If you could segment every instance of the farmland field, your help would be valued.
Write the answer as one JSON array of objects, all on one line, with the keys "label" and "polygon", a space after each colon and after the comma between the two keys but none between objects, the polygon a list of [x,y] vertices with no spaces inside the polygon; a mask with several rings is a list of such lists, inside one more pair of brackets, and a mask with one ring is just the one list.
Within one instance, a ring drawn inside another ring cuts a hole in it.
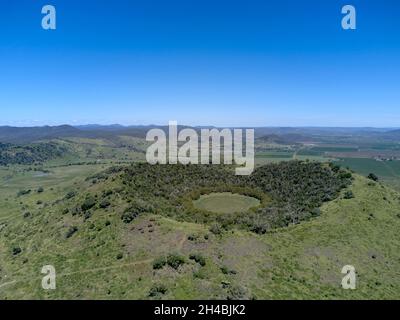
[{"label": "farmland field", "polygon": [[399,190],[400,178],[400,161],[396,160],[392,161],[378,161],[374,159],[364,158],[342,158],[338,162],[341,166],[349,168],[362,175],[366,176],[371,173],[375,174],[382,180],[387,183],[391,186]]}]

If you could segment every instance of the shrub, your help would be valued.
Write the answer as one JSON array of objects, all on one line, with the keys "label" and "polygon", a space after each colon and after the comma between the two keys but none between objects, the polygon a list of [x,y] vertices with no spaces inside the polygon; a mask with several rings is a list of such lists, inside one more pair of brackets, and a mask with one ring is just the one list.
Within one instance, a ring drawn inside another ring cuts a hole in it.
[{"label": "shrub", "polygon": [[351,179],[352,177],[352,176],[351,172],[342,170],[340,170],[339,173],[339,178],[342,179]]},{"label": "shrub", "polygon": [[166,265],[166,261],[165,257],[160,257],[156,258],[153,262],[153,269],[161,269]]},{"label": "shrub", "polygon": [[191,254],[189,257],[189,259],[194,260],[194,261],[202,266],[205,266],[206,262],[205,258],[200,254],[196,253],[198,254]]},{"label": "shrub", "polygon": [[227,266],[223,266],[221,267],[220,268],[220,269],[222,273],[227,275],[228,274],[236,274],[236,271],[234,270],[229,269]]},{"label": "shrub", "polygon": [[122,221],[125,223],[129,223],[135,219],[139,214],[139,213],[128,210],[129,211],[125,211],[121,216]]},{"label": "shrub", "polygon": [[344,199],[350,199],[354,198],[354,195],[352,191],[346,191],[344,195]]},{"label": "shrub", "polygon": [[217,223],[213,224],[210,228],[210,232],[211,232],[216,235],[220,235],[222,232],[222,227],[218,224]]},{"label": "shrub", "polygon": [[29,194],[31,191],[30,189],[26,190],[20,190],[17,194],[18,197]]},{"label": "shrub", "polygon": [[151,213],[154,211],[154,207],[149,203],[143,200],[139,199],[133,199],[133,200],[130,205],[130,209],[139,213],[143,213],[146,212]]},{"label": "shrub", "polygon": [[43,187],[40,187],[37,189],[37,193],[40,193],[44,192],[44,188]]},{"label": "shrub", "polygon": [[65,197],[66,200],[67,198],[67,200],[72,198],[76,196],[76,193],[73,191],[71,191],[67,193]]},{"label": "shrub", "polygon": [[94,198],[93,197],[90,197],[86,198],[86,199],[81,206],[81,209],[84,211],[86,211],[90,209],[95,206],[96,202]]},{"label": "shrub", "polygon": [[22,249],[18,246],[12,248],[12,253],[14,256],[20,254],[22,251]]},{"label": "shrub", "polygon": [[68,230],[66,234],[66,238],[68,238],[72,237],[72,235],[78,231],[78,228],[75,226],[71,226]]},{"label": "shrub", "polygon": [[378,176],[373,173],[371,173],[366,177],[369,179],[374,181],[378,181],[379,180]]},{"label": "shrub", "polygon": [[191,233],[188,237],[188,240],[191,241],[196,241],[198,239],[198,235],[192,234]]},{"label": "shrub", "polygon": [[316,208],[311,211],[311,215],[314,217],[320,216],[321,214],[321,210],[320,208]]},{"label": "shrub", "polygon": [[228,288],[227,300],[241,300],[248,299],[247,295],[247,291],[244,287],[238,286],[233,286]]},{"label": "shrub", "polygon": [[103,192],[103,196],[105,197],[110,195],[113,194],[113,190],[109,189],[104,191]]},{"label": "shrub", "polygon": [[92,215],[93,214],[89,211],[86,211],[84,214],[84,221],[88,220]]},{"label": "shrub", "polygon": [[104,209],[110,206],[111,202],[106,199],[103,199],[100,203],[100,205],[99,203],[100,208]]},{"label": "shrub", "polygon": [[129,223],[135,219],[140,214],[146,212],[153,212],[154,210],[153,206],[150,204],[142,200],[138,199],[133,199],[135,200],[132,200],[129,208],[125,210],[121,217],[121,218],[125,223]]},{"label": "shrub", "polygon": [[167,261],[166,261],[168,265],[176,270],[182,265],[185,263],[185,258],[182,256],[175,254],[171,254],[167,257]]},{"label": "shrub", "polygon": [[79,207],[75,207],[71,209],[71,214],[74,216],[81,213],[82,211],[83,210]]},{"label": "shrub", "polygon": [[153,286],[152,287],[149,292],[149,297],[159,297],[160,295],[164,295],[168,290],[166,286],[162,284],[158,284]]},{"label": "shrub", "polygon": [[261,222],[256,222],[250,229],[251,231],[256,233],[259,234],[264,234],[266,233],[268,228],[266,224]]},{"label": "shrub", "polygon": [[340,170],[340,166],[339,165],[332,162],[330,162],[329,165],[332,171],[336,173]]}]

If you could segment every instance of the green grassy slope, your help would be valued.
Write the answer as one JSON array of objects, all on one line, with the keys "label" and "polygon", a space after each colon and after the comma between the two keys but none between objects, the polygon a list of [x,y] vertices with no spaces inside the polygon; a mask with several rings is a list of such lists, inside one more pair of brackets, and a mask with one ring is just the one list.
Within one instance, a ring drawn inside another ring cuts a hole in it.
[{"label": "green grassy slope", "polygon": [[[117,176],[104,182],[94,183],[84,177],[103,169],[99,166],[79,166],[80,170],[92,169],[88,171],[55,171],[62,181],[53,176],[37,178],[43,180],[30,187],[44,186],[44,193],[33,192],[16,198],[17,187],[34,180],[30,177],[9,178],[8,185],[2,185],[0,221],[0,299],[72,299],[144,299],[153,298],[174,299],[214,298],[299,299],[376,299],[400,298],[400,232],[400,194],[386,187],[357,176],[351,187],[355,197],[350,199],[339,198],[323,205],[321,215],[308,221],[262,235],[240,230],[225,231],[220,234],[212,233],[207,225],[176,221],[165,216],[143,214],[129,224],[123,223],[119,215],[127,206],[119,190],[120,182]],[[114,190],[108,197],[113,204],[105,208],[90,209],[92,215],[86,219],[82,216],[63,212],[74,204],[80,204],[86,194],[104,194],[104,190]],[[57,272],[57,290],[45,292],[41,287],[41,267],[48,264],[54,265]],[[345,290],[341,289],[342,266],[352,264],[357,270],[357,290]],[[154,260],[172,253],[181,255],[186,261],[177,270],[167,265],[160,269],[153,269]],[[194,253],[204,258],[204,264],[189,258]],[[62,200],[69,191],[76,191],[77,195],[68,200]],[[70,238],[65,236],[72,225],[78,229]],[[17,246],[23,251],[16,255],[11,252]],[[1,171],[0,178],[7,178],[7,172]],[[32,214],[27,217],[22,216],[27,210]],[[36,204],[39,199],[44,204]]]}]

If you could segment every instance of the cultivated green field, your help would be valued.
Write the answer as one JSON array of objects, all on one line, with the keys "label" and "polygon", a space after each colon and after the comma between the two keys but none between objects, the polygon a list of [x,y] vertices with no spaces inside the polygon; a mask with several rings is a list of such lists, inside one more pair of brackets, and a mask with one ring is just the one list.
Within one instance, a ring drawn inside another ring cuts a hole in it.
[{"label": "cultivated green field", "polygon": [[397,190],[400,190],[400,161],[378,161],[374,159],[362,158],[344,158],[337,162],[344,167],[348,167],[358,173],[366,176],[370,173],[376,174],[381,180],[385,182],[389,185]]}]

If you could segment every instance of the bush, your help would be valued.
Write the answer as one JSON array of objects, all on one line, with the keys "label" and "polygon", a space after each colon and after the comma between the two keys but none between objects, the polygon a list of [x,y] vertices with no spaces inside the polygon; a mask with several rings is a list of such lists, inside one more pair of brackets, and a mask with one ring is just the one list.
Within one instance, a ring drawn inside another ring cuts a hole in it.
[{"label": "bush", "polygon": [[106,199],[103,199],[100,203],[100,205],[99,203],[100,208],[104,209],[110,206],[111,202]]},{"label": "bush", "polygon": [[346,179],[351,179],[352,177],[352,176],[351,172],[344,170],[340,169],[342,170],[339,170],[338,175],[339,179],[345,180]]},{"label": "bush", "polygon": [[19,254],[23,251],[22,250],[19,246],[15,246],[17,247],[13,247],[12,252],[12,253],[14,256]]},{"label": "bush", "polygon": [[182,256],[175,254],[171,254],[167,257],[167,261],[166,261],[168,265],[176,270],[182,265],[185,263],[185,258]]},{"label": "bush", "polygon": [[222,227],[218,224],[217,223],[213,224],[210,228],[210,232],[211,232],[216,235],[220,235],[222,232]]},{"label": "bush", "polygon": [[67,193],[65,197],[66,200],[67,198],[67,200],[72,198],[76,196],[76,193],[73,191],[71,191]]},{"label": "bush", "polygon": [[81,209],[84,211],[86,211],[90,209],[95,206],[96,202],[94,198],[93,197],[90,197],[86,198],[86,199],[81,206]]},{"label": "bush", "polygon": [[268,228],[266,224],[261,222],[256,222],[250,229],[251,231],[256,233],[259,234],[264,234],[266,233]]},{"label": "bush", "polygon": [[106,197],[112,194],[113,194],[113,190],[109,189],[104,191],[103,192],[103,196]]},{"label": "bush", "polygon": [[152,205],[142,200],[138,199],[134,199],[131,203],[129,208],[125,210],[121,217],[121,218],[125,223],[129,223],[132,221],[142,213],[146,212],[150,212],[149,213],[154,211],[154,209]]},{"label": "bush", "polygon": [[332,162],[330,162],[329,165],[332,171],[336,173],[340,170],[340,166],[339,165]]},{"label": "bush", "polygon": [[379,180],[378,176],[373,173],[371,173],[366,177],[369,179],[374,181],[378,181]]},{"label": "bush", "polygon": [[153,269],[161,269],[166,265],[166,261],[165,257],[160,257],[156,258],[153,262]]},{"label": "bush", "polygon": [[188,240],[191,241],[196,241],[198,239],[198,235],[192,234],[191,233],[188,237]]},{"label": "bush", "polygon": [[139,214],[139,213],[128,210],[129,211],[125,211],[121,216],[122,221],[125,223],[129,223],[135,219]]},{"label": "bush", "polygon": [[191,254],[189,257],[189,259],[194,260],[194,261],[202,266],[205,266],[206,262],[205,258],[200,254]]},{"label": "bush", "polygon": [[44,188],[43,187],[40,187],[37,189],[37,193],[40,193],[44,192]]},{"label": "bush", "polygon": [[29,194],[31,191],[30,189],[26,190],[20,190],[17,194],[18,197]]},{"label": "bush", "polygon": [[344,199],[350,199],[354,198],[354,195],[352,191],[346,191],[344,195]]},{"label": "bush", "polygon": [[159,297],[160,295],[164,295],[168,290],[166,286],[162,284],[157,284],[152,287],[149,292],[149,297]]},{"label": "bush", "polygon": [[244,287],[238,286],[233,286],[228,289],[227,300],[244,300],[248,299],[247,295],[247,291]]},{"label": "bush", "polygon": [[86,211],[84,214],[84,221],[88,220],[92,215],[93,214],[89,211]]},{"label": "bush", "polygon": [[227,275],[228,274],[234,274],[238,273],[234,270],[230,269],[226,266],[222,266],[221,268],[220,266],[220,269],[222,273]]},{"label": "bush", "polygon": [[68,230],[66,234],[66,238],[68,238],[72,237],[72,235],[78,231],[78,228],[75,226],[71,226]]},{"label": "bush", "polygon": [[316,208],[311,211],[311,215],[314,217],[320,216],[321,214],[321,210],[320,208]]}]

